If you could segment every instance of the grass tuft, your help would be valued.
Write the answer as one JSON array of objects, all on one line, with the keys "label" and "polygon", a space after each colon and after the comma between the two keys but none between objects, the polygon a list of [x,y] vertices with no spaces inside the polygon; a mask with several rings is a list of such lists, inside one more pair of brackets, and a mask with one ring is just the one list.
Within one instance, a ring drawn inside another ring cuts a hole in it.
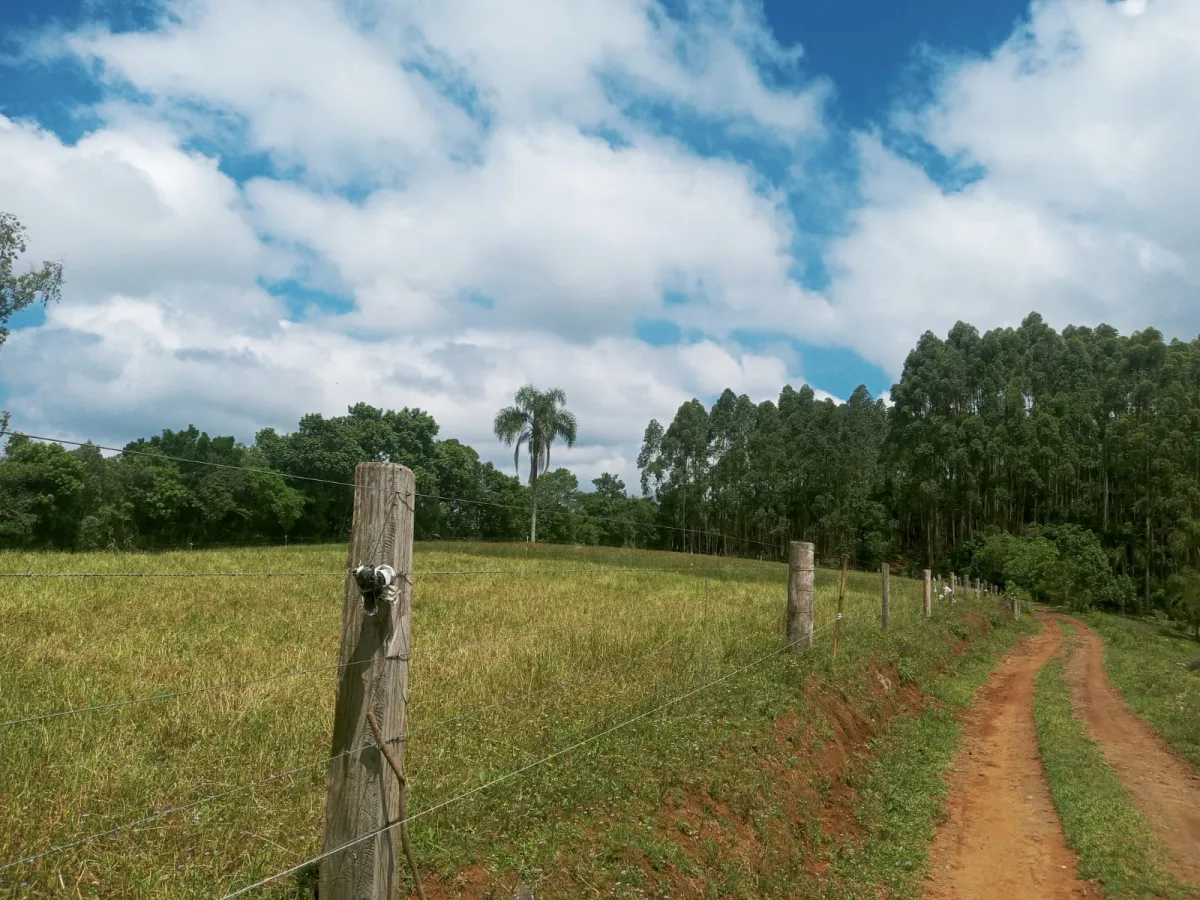
[{"label": "grass tuft", "polygon": [[1156,729],[1176,752],[1200,767],[1200,671],[1188,672],[1182,667],[1200,655],[1200,643],[1163,629],[1161,625],[1100,613],[1091,613],[1085,619],[1106,641],[1105,666],[1109,677],[1129,706]]},{"label": "grass tuft", "polygon": [[1056,658],[1045,665],[1037,680],[1034,711],[1041,756],[1068,844],[1078,853],[1080,877],[1100,882],[1108,900],[1137,900],[1142,897],[1169,900],[1195,896],[1162,866],[1166,854],[1143,817],[1138,813],[1115,772],[1107,764],[1099,747],[1087,737],[1082,724],[1074,717],[1062,658]]}]

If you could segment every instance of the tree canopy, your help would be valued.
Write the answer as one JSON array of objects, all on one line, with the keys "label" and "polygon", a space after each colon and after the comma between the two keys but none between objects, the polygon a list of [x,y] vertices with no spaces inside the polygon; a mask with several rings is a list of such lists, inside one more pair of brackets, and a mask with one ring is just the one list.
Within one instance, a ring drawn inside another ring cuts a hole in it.
[{"label": "tree canopy", "polygon": [[[784,387],[776,400],[756,403],[727,389],[710,405],[688,399],[669,423],[648,422],[637,462],[642,497],[631,497],[617,475],[602,474],[585,493],[569,470],[550,470],[549,447],[556,438],[574,442],[577,426],[560,392],[524,388],[492,424],[498,436],[528,451],[532,486],[495,468],[459,440],[441,438],[434,417],[419,409],[381,410],[362,403],[333,418],[311,413],[288,435],[264,428],[248,446],[189,427],[130,443],[138,453],[106,459],[94,446],[72,450],[13,437],[0,460],[0,546],[81,548],[174,546],[290,539],[342,540],[349,530],[354,466],[361,460],[401,461],[417,473],[417,538],[523,540],[529,533],[535,489],[543,540],[783,558],[789,540],[811,540],[826,561],[847,553],[862,567],[888,560],[898,570],[960,571],[1066,603],[1168,613],[1200,623],[1200,340],[1168,342],[1153,328],[1124,337],[1108,326],[1055,330],[1031,313],[1020,326],[981,333],[961,322],[943,339],[926,332],[911,351],[888,404],[860,386],[845,403],[818,399],[810,386]],[[282,478],[269,470],[307,477],[310,481]]]},{"label": "tree canopy", "polygon": [[565,408],[566,398],[564,392],[558,388],[542,391],[532,385],[525,385],[516,392],[513,405],[501,409],[496,415],[493,426],[494,435],[506,446],[514,446],[514,465],[519,472],[521,447],[526,446],[530,466],[529,481],[531,499],[530,542],[537,542],[538,480],[549,468],[552,445],[560,438],[571,448],[577,439],[577,423],[575,415]]},{"label": "tree canopy", "polygon": [[[902,568],[971,571],[973,554],[989,534],[1006,534],[1051,544],[1070,562],[1086,548],[1091,563],[1101,557],[1118,582],[1086,587],[1094,602],[1114,606],[1127,600],[1141,610],[1184,608],[1191,570],[1200,569],[1200,341],[1167,341],[1153,328],[1124,337],[1108,326],[1052,329],[1033,313],[1018,326],[981,333],[959,322],[944,339],[926,332],[909,355],[888,407],[860,386],[845,404],[817,400],[811,388],[784,387],[777,401],[756,404],[727,390],[709,410],[696,399],[682,404],[669,426],[650,421],[638,461],[644,491],[656,501],[659,522],[683,529],[670,540],[678,549],[711,549],[717,532],[722,547],[781,556],[788,540],[811,540],[827,560],[846,553],[865,566],[888,559]],[[1136,602],[1129,591],[1132,580],[1139,585]]]}]

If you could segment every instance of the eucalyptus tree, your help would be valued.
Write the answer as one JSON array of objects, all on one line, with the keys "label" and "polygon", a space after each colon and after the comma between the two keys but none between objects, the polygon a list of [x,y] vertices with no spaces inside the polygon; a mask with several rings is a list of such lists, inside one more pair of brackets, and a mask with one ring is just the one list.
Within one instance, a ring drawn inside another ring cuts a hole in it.
[{"label": "eucalyptus tree", "polygon": [[561,438],[569,448],[575,445],[577,435],[577,419],[566,407],[565,392],[558,388],[542,391],[532,385],[525,385],[516,392],[513,405],[501,409],[496,415],[494,422],[494,435],[506,446],[515,446],[514,465],[519,472],[521,446],[526,447],[530,465],[529,482],[531,499],[530,542],[536,544],[537,522],[537,483],[539,476],[549,470],[552,443]]}]

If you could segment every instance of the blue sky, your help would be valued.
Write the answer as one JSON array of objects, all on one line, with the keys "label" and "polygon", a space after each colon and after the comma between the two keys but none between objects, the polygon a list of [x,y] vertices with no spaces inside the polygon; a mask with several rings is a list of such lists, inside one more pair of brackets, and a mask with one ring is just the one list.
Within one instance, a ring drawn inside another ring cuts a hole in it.
[{"label": "blue sky", "polygon": [[1035,307],[1054,324],[1110,322],[1125,330],[1151,324],[1188,338],[1196,333],[1196,227],[1177,213],[1194,180],[1197,116],[1182,85],[1196,85],[1196,5],[1182,0],[1057,0],[798,2],[739,0],[513,0],[502,9],[483,0],[414,5],[402,0],[8,0],[0,19],[0,202],[29,226],[32,256],[64,260],[69,286],[62,306],[21,314],[0,359],[0,398],[25,428],[112,441],[189,422],[249,439],[259,426],[291,427],[301,411],[336,413],[350,402],[422,406],[490,458],[489,412],[525,380],[563,385],[588,434],[567,461],[584,479],[611,469],[631,480],[641,429],[693,395],[710,401],[727,385],[760,401],[801,380],[843,399],[861,382],[878,395],[891,387],[915,338],[965,318],[983,328],[1014,324]]}]

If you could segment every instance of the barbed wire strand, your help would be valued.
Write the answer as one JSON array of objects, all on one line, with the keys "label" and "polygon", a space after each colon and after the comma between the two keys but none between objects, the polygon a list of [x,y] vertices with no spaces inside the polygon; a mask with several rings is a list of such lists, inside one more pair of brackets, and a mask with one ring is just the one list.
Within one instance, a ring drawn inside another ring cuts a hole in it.
[{"label": "barbed wire strand", "polygon": [[761,656],[749,663],[601,731],[448,799],[433,804],[402,820],[398,820],[286,869],[223,896],[220,900],[232,900],[371,839],[375,838],[400,825],[401,821],[412,823],[432,813],[473,796],[592,743],[720,684],[794,647],[802,638]]},{"label": "barbed wire strand", "polygon": [[[757,570],[744,567],[732,566],[709,567],[704,565],[651,567],[635,566],[617,567],[599,565],[593,566],[463,570],[414,571],[410,577],[417,581],[424,578],[512,575],[517,576],[537,576],[549,574],[588,574],[599,575],[616,572],[689,573],[728,572],[753,572]],[[314,577],[347,578],[352,576],[347,572],[209,572],[0,572],[0,578],[26,579],[61,578],[207,578],[261,578],[282,577],[291,578]]]},{"label": "barbed wire strand", "polygon": [[[260,678],[216,683],[183,690],[163,693],[83,707],[76,707],[4,721],[0,721],[0,728],[33,723],[79,714],[109,710],[161,701],[219,690],[256,685],[311,674],[345,669],[373,662],[373,658],[349,662],[294,670]],[[402,661],[414,657],[458,650],[493,642],[494,636],[476,641],[430,647],[419,647],[396,656],[386,657],[384,661]],[[538,633],[556,633],[567,629],[542,628]]]},{"label": "barbed wire strand", "polygon": [[[148,451],[110,447],[92,442],[83,442],[44,436],[9,430],[0,430],[0,436],[12,436],[79,447],[93,446],[100,450],[125,455],[130,455],[174,462],[270,475],[282,478],[341,487],[356,488],[355,483],[287,473],[263,467],[235,465],[206,460],[199,460]],[[778,543],[730,536],[715,532],[656,523],[645,523],[623,518],[598,516],[574,511],[572,515],[583,519],[629,525],[636,527],[657,529],[715,539],[728,543],[769,547],[773,550],[782,550]],[[496,501],[448,497],[443,495],[414,492],[413,498],[436,500],[441,502],[493,507],[525,512],[527,507]]]},{"label": "barbed wire strand", "polygon": [[[53,846],[37,853],[0,865],[0,872],[109,837],[116,834],[156,822],[169,817],[297,774],[377,747],[374,742],[250,782],[193,800],[64,844]],[[504,698],[499,701],[476,708],[457,715],[408,729],[387,739],[387,743],[405,743],[415,734],[429,732],[493,709],[508,707],[528,699],[568,685],[581,683],[595,674],[642,661],[682,641],[672,641],[659,645],[647,653],[626,657],[602,666],[595,667],[572,678],[561,679],[536,690]]]},{"label": "barbed wire strand", "polygon": [[[95,842],[119,833],[138,828],[243,792],[293,776],[307,770],[376,748],[377,744],[371,743],[325,758],[270,775],[261,779],[205,796],[67,843],[50,847],[43,851],[0,865],[2,871]],[[464,720],[490,710],[512,706],[531,698],[565,686],[582,683],[595,674],[642,661],[682,641],[669,641],[645,653],[627,657],[586,671],[572,678],[558,680],[539,689],[508,697],[457,715],[413,728],[387,739],[387,743],[406,742],[415,734],[427,732]],[[798,641],[762,657],[742,669],[730,673],[703,686],[692,693],[716,684],[794,646]],[[854,624],[860,624],[869,617],[861,616],[843,616],[844,627]],[[811,638],[833,627],[835,622],[831,621],[813,630]],[[646,715],[686,698],[689,694],[666,703]],[[426,809],[407,820],[409,821],[434,810]],[[291,872],[285,872],[275,877],[283,877]],[[612,730],[593,737],[597,739]],[[542,761],[554,758],[553,754]],[[555,755],[567,752],[570,748]],[[302,868],[310,862],[296,868]]]}]

